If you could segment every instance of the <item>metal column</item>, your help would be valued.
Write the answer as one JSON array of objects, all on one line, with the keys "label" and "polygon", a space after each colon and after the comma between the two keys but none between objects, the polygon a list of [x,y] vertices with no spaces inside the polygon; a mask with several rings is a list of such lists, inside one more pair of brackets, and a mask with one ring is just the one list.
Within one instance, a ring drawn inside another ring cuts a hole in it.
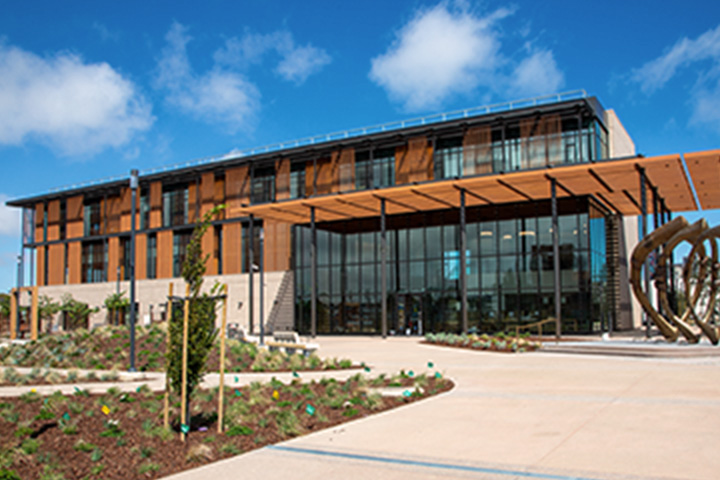
[{"label": "metal column", "polygon": [[561,290],[559,247],[559,227],[557,206],[556,185],[556,179],[551,178],[551,199],[552,221],[553,258],[554,288],[555,318],[556,338],[560,338],[561,334]]},{"label": "metal column", "polygon": [[[644,240],[647,235],[647,202],[646,181],[644,169],[640,167],[638,167],[640,178],[641,214],[641,241]],[[647,263],[644,263],[642,267],[642,276],[644,280],[644,291],[649,293],[649,280],[647,268]],[[650,320],[643,311],[643,317],[645,322],[646,332],[646,337],[650,337]]]},{"label": "metal column", "polygon": [[466,213],[465,209],[466,203],[466,192],[462,188],[460,191],[460,272],[459,272],[461,287],[461,305],[462,333],[468,333],[468,316],[467,293],[467,251],[466,224]]},{"label": "metal column", "polygon": [[250,221],[248,231],[248,242],[249,246],[248,251],[248,264],[249,279],[248,284],[249,290],[248,301],[249,331],[251,335],[254,333],[254,219],[253,215],[250,215]]},{"label": "metal column", "polygon": [[311,337],[315,338],[317,331],[317,271],[316,232],[315,211],[315,207],[311,206],[310,208],[311,214],[311,246],[310,250],[311,262]]},{"label": "metal column", "polygon": [[262,346],[264,345],[264,288],[264,237],[264,226],[260,228],[259,243],[259,277],[260,281],[259,290],[259,318],[260,338],[259,345]]},{"label": "metal column", "polygon": [[135,337],[136,311],[136,293],[135,285],[136,281],[135,262],[136,240],[136,224],[137,202],[138,176],[138,170],[132,169],[130,178],[131,200],[131,223],[130,254],[129,264],[130,272],[130,362],[129,371],[133,372],[136,371],[135,364]]},{"label": "metal column", "polygon": [[386,227],[386,201],[383,197],[381,200],[381,262],[381,328],[382,338],[385,339],[387,335],[387,250]]}]

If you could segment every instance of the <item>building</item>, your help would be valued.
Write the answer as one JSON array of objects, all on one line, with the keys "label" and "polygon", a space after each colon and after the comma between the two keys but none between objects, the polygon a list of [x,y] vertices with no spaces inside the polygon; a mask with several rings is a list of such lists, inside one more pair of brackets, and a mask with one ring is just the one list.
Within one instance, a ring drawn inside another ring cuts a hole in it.
[{"label": "building", "polygon": [[[613,111],[604,109],[596,98],[576,92],[349,131],[195,162],[180,167],[140,172],[135,264],[140,322],[163,319],[169,282],[179,288],[181,267],[194,222],[216,204],[227,205],[203,240],[203,250],[209,254],[207,284],[217,280],[229,283],[229,319],[257,332],[260,314],[269,329],[295,329],[303,333],[414,333],[465,330],[492,331],[561,315],[563,332],[593,332],[609,329],[630,329],[640,326],[640,310],[632,301],[627,281],[629,253],[651,213],[656,225],[669,219],[672,212],[698,209],[690,184],[707,167],[717,168],[718,151],[684,155],[690,177],[686,175],[681,154],[649,158],[636,155],[634,144]],[[14,200],[7,205],[23,208],[31,225],[24,246],[32,251],[34,277],[41,293],[57,298],[66,292],[97,307],[115,290],[127,291],[130,272],[131,192],[127,178],[95,182]],[[703,208],[717,208],[720,203],[710,185],[694,182]],[[259,275],[249,275],[252,264],[264,272],[264,299],[260,306]],[[106,321],[102,311],[90,319],[93,324]]]}]

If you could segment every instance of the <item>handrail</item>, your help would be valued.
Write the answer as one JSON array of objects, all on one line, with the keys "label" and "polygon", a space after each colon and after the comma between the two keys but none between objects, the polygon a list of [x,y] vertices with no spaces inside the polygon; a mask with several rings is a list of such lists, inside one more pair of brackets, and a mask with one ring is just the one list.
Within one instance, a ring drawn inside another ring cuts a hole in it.
[{"label": "handrail", "polygon": [[[552,317],[547,318],[547,319],[528,324],[518,325],[515,326],[515,336],[518,337],[521,329],[525,330],[529,330],[533,328],[538,328],[538,335],[542,337],[542,326],[550,323],[554,324],[556,321],[556,319]],[[576,332],[577,330],[577,319],[565,319],[564,322],[573,322]]]}]

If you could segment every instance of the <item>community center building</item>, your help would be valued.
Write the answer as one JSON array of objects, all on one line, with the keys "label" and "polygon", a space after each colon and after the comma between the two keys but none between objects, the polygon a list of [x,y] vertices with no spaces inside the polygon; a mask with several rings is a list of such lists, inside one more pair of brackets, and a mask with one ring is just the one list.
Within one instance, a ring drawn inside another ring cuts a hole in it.
[{"label": "community center building", "polygon": [[[638,328],[641,309],[633,302],[628,283],[628,258],[641,233],[668,220],[673,212],[699,209],[691,187],[693,183],[702,208],[720,208],[720,193],[703,172],[717,173],[720,151],[645,157],[639,154],[616,114],[582,91],[449,113],[316,137],[139,173],[134,262],[139,322],[164,320],[169,284],[180,290],[182,265],[194,223],[216,205],[225,205],[202,240],[203,251],[208,254],[206,287],[217,281],[229,284],[228,320],[257,333],[261,317],[267,330],[292,329],[304,334],[415,334],[444,331],[496,331],[559,316],[564,334]],[[132,191],[128,177],[87,183],[7,202],[24,210],[24,243],[40,293],[58,299],[65,293],[96,307],[115,291],[127,291],[133,265],[131,258]],[[103,309],[90,317],[91,325],[106,322]]]}]

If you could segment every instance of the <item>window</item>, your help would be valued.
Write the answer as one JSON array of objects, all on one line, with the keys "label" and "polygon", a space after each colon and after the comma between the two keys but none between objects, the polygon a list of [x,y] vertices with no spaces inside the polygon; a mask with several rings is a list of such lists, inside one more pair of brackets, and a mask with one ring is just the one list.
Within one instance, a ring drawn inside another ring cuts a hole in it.
[{"label": "window", "polygon": [[253,169],[252,179],[251,196],[252,203],[261,203],[270,202],[275,199],[275,173],[274,166],[270,166],[262,167]]},{"label": "window", "polygon": [[[242,272],[246,273],[250,271],[249,260],[250,243],[249,238],[249,224],[242,224]],[[259,264],[260,253],[259,248],[259,236],[261,227],[260,223],[254,223],[253,233],[254,241],[252,242],[253,250],[253,262],[256,266]]]},{"label": "window", "polygon": [[223,236],[222,225],[217,225],[214,230],[214,258],[216,263],[217,269],[217,274],[222,276],[223,272],[223,259],[222,255],[223,243]]},{"label": "window", "polygon": [[102,241],[84,242],[82,246],[82,283],[93,283],[104,282],[106,278],[105,272],[107,256],[106,241]]},{"label": "window", "polygon": [[291,165],[290,182],[290,198],[301,198],[305,196],[305,184],[306,180],[305,167],[305,162],[296,162]]},{"label": "window", "polygon": [[130,237],[120,237],[120,244],[119,253],[120,257],[118,263],[119,268],[120,266],[120,278],[123,280],[129,280],[131,267],[130,263],[131,257],[131,246]]},{"label": "window", "polygon": [[447,139],[439,139],[436,143],[436,149],[434,157],[435,175],[435,179],[461,177],[463,174],[463,142],[462,137]]},{"label": "window", "polygon": [[102,220],[101,209],[101,199],[86,201],[84,208],[84,235],[87,236],[98,235],[102,234],[101,224]]},{"label": "window", "polygon": [[187,185],[177,185],[164,188],[163,195],[163,227],[184,225],[188,223],[188,212],[189,208],[188,197],[188,189]]},{"label": "window", "polygon": [[157,239],[156,234],[149,234],[147,241],[147,256],[146,269],[147,267],[146,275],[148,279],[152,279],[156,278],[157,248]]},{"label": "window", "polygon": [[60,200],[59,231],[59,239],[64,240],[66,237],[66,222],[67,216],[66,199]]},{"label": "window", "polygon": [[140,219],[139,226],[140,230],[148,229],[149,225],[149,214],[150,210],[149,197],[149,193],[147,189],[142,189],[140,196],[140,202],[139,215]]},{"label": "window", "polygon": [[391,186],[395,184],[395,148],[385,148],[367,152],[360,152],[356,154],[355,166],[356,170],[356,190],[363,190],[373,188],[381,188]]},{"label": "window", "polygon": [[185,260],[187,252],[187,246],[189,245],[192,233],[192,230],[174,232],[173,239],[173,276],[178,277],[182,275],[183,264]]}]

